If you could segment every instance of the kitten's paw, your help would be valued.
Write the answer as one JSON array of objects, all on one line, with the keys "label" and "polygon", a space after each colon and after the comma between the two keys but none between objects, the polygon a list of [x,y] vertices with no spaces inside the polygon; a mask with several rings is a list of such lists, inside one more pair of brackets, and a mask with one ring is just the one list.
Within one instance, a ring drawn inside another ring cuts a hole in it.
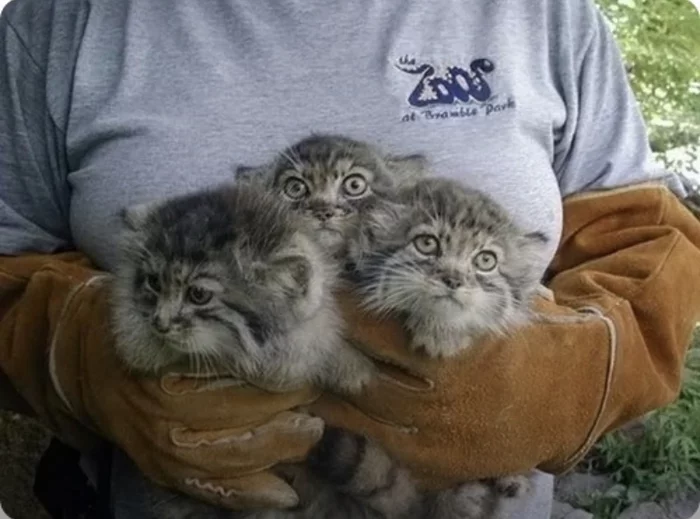
[{"label": "kitten's paw", "polygon": [[443,350],[442,348],[433,337],[425,334],[414,334],[409,345],[411,349],[417,352],[422,353],[434,358],[441,358],[443,355]]},{"label": "kitten's paw", "polygon": [[493,485],[497,492],[503,497],[516,499],[526,496],[530,491],[532,487],[531,482],[529,477],[525,475],[511,475],[499,478],[498,478],[493,481]]},{"label": "kitten's paw", "polygon": [[469,347],[470,343],[466,338],[461,340],[455,337],[441,336],[437,336],[426,333],[414,333],[411,341],[410,346],[414,351],[421,352],[432,358],[442,359],[454,356]]},{"label": "kitten's paw", "polygon": [[370,382],[376,372],[376,367],[372,361],[357,351],[348,349],[342,357],[336,360],[337,364],[334,374],[328,382],[332,387],[341,392],[351,394],[355,394],[361,392]]},{"label": "kitten's paw", "polygon": [[486,512],[491,506],[493,499],[492,492],[488,485],[481,481],[474,481],[462,484],[454,488],[443,491],[437,494],[431,507],[431,513],[430,517],[449,518],[453,517],[466,518],[482,518]]},{"label": "kitten's paw", "polygon": [[348,372],[346,376],[339,379],[335,385],[339,391],[349,394],[356,394],[361,392],[369,383],[373,377],[374,367],[370,361],[367,365],[360,367],[358,366],[353,369],[354,374]]}]

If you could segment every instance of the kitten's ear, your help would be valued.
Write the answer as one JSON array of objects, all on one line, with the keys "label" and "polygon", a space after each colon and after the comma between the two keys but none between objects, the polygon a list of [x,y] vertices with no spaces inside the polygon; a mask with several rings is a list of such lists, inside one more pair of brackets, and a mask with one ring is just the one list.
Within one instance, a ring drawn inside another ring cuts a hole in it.
[{"label": "kitten's ear", "polygon": [[413,182],[426,177],[429,167],[428,161],[425,156],[418,154],[404,156],[391,156],[386,159],[386,163],[388,167],[394,174],[401,184]]},{"label": "kitten's ear", "polygon": [[521,236],[516,241],[514,248],[515,253],[519,259],[519,263],[529,272],[529,276],[535,276],[540,280],[549,263],[548,246],[550,240],[546,235],[541,232],[532,232]]},{"label": "kitten's ear", "polygon": [[403,205],[387,200],[378,200],[374,206],[361,213],[359,225],[353,231],[348,241],[347,254],[348,262],[356,268],[360,268],[365,259],[375,250],[378,242],[383,242],[397,234],[396,230],[397,222],[404,219],[409,208]]},{"label": "kitten's ear", "polygon": [[380,200],[370,209],[365,212],[361,217],[360,223],[352,237],[348,246],[348,256],[352,263],[359,265],[368,254],[376,248],[377,242],[384,242],[396,237],[401,231],[396,229],[398,222],[406,221],[411,208],[401,204],[387,200]]},{"label": "kitten's ear", "polygon": [[517,248],[524,258],[535,259],[545,254],[550,239],[542,232],[537,231],[521,235],[517,240]]},{"label": "kitten's ear", "polygon": [[263,173],[266,169],[265,167],[239,166],[235,171],[235,178],[237,182],[246,183],[260,182],[264,177]]},{"label": "kitten's ear", "polygon": [[153,203],[144,203],[124,208],[119,212],[119,216],[126,228],[132,231],[136,232],[142,229],[155,204]]},{"label": "kitten's ear", "polygon": [[409,208],[403,204],[388,200],[381,200],[372,208],[367,212],[364,223],[369,230],[374,234],[379,235],[383,235],[387,233],[396,226],[397,222],[405,218]]},{"label": "kitten's ear", "polygon": [[301,256],[292,256],[285,259],[286,268],[297,287],[299,292],[302,294],[306,293],[309,285],[312,274],[312,270],[310,262],[305,258]]},{"label": "kitten's ear", "polygon": [[550,240],[544,233],[537,231],[534,232],[528,233],[522,236],[520,240],[521,240],[522,245],[527,246],[542,248],[546,246]]},{"label": "kitten's ear", "polygon": [[312,276],[312,269],[311,264],[308,259],[302,256],[293,255],[278,259],[269,264],[265,263],[259,263],[253,267],[254,274],[259,284],[263,284],[269,287],[274,287],[281,290],[285,293],[300,296],[306,293]]}]

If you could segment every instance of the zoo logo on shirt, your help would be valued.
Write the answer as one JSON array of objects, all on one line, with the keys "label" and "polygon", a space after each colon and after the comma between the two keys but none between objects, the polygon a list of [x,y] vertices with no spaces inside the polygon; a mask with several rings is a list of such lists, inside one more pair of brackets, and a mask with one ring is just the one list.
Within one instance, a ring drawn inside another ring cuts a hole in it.
[{"label": "zoo logo on shirt", "polygon": [[468,69],[457,66],[438,67],[428,62],[419,62],[414,58],[403,56],[396,61],[395,66],[399,71],[419,77],[418,82],[408,95],[407,102],[413,110],[402,116],[402,122],[410,122],[422,119],[429,120],[438,120],[454,118],[470,118],[482,116],[490,116],[515,108],[515,100],[510,96],[503,102],[493,93],[486,76],[495,70],[495,65],[491,60],[484,58],[475,59],[469,64]]}]

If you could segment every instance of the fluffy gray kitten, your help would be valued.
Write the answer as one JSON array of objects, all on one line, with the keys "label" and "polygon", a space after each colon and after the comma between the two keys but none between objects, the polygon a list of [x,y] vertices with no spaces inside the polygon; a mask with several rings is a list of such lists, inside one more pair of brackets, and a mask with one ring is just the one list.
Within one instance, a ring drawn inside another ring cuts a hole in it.
[{"label": "fluffy gray kitten", "polygon": [[[117,348],[124,361],[135,370],[150,372],[198,369],[229,373],[274,390],[290,389],[311,381],[339,391],[358,391],[374,371],[369,361],[342,343],[340,319],[332,295],[338,267],[322,249],[319,240],[336,252],[366,213],[378,218],[381,213],[372,209],[397,186],[423,168],[421,159],[386,160],[358,142],[314,137],[290,152],[316,182],[308,186],[325,186],[330,217],[313,212],[315,194],[292,202],[282,189],[270,191],[280,176],[267,166],[260,182],[211,190],[126,210],[123,214],[126,230],[115,286],[114,315]],[[152,486],[153,502],[162,503],[155,513],[162,519],[221,517],[260,519],[305,519],[320,518],[357,519],[480,519],[489,517],[505,496],[522,493],[528,481],[516,477],[468,484],[433,495],[420,495],[408,474],[374,442],[349,432],[329,427],[305,464],[283,468],[302,498],[301,506],[294,510],[228,511]],[[356,174],[362,163],[370,192],[350,199],[339,193],[350,176]],[[345,179],[335,183],[335,193],[323,175]],[[367,240],[374,237],[371,232],[362,234]],[[407,167],[404,175],[397,164]]]},{"label": "fluffy gray kitten", "polygon": [[528,321],[531,297],[539,287],[547,265],[546,237],[538,232],[526,232],[515,225],[507,212],[482,192],[466,188],[456,181],[438,178],[424,178],[398,191],[391,200],[383,200],[363,215],[361,225],[349,248],[353,268],[351,275],[365,306],[374,311],[401,317],[412,336],[412,347],[425,351],[430,357],[447,357],[455,355],[486,334],[503,333]]},{"label": "fluffy gray kitten", "polygon": [[[253,184],[223,187],[128,209],[121,214],[125,225],[113,294],[113,316],[117,353],[129,368],[142,373],[205,371],[233,375],[274,391],[293,389],[307,383],[319,384],[337,391],[358,391],[374,373],[373,363],[341,341],[341,323],[332,293],[338,274],[333,261],[323,252],[312,224],[275,195]],[[161,503],[154,512],[161,519],[220,517],[262,519],[336,517],[340,519],[399,517],[396,510],[416,506],[415,492],[406,471],[393,472],[386,454],[372,455],[378,448],[361,437],[329,428],[305,465],[286,466],[285,474],[304,495],[303,505],[293,511],[266,510],[231,512],[151,484],[149,502]],[[393,484],[375,495],[363,495],[368,485],[382,484],[389,480]],[[364,460],[348,466],[347,457]]]},{"label": "fluffy gray kitten", "polygon": [[371,378],[372,363],[343,342],[341,333],[342,323],[332,292],[338,276],[336,268],[323,252],[307,219],[296,214],[275,196],[255,186],[228,186],[127,209],[122,214],[126,225],[114,287],[113,307],[116,349],[128,366],[141,372],[156,373],[166,370],[202,370],[227,372],[273,390],[289,390],[310,382],[343,391],[357,391]]},{"label": "fluffy gray kitten", "polygon": [[[349,251],[352,259],[363,265],[375,245],[372,225],[380,223],[388,208],[398,209],[397,191],[414,185],[427,173],[427,160],[419,155],[397,157],[384,154],[369,144],[336,135],[312,135],[287,148],[270,164],[254,168],[238,168],[238,179],[262,185],[289,203],[296,212],[314,218],[317,235],[339,261],[347,261]],[[524,476],[511,476],[487,481],[471,482],[447,491],[422,497],[412,483],[409,475],[376,444],[346,431],[331,430],[324,437],[317,452],[325,454],[311,455],[310,462],[326,482],[335,482],[338,494],[326,493],[303,512],[289,517],[323,517],[352,518],[389,518],[480,519],[490,517],[507,497],[521,497],[529,491],[529,479]],[[296,488],[309,488],[312,495],[317,489],[306,476],[296,481]],[[275,519],[288,517],[281,512],[269,513],[264,518]],[[405,293],[407,299],[421,295]],[[357,499],[358,495],[372,496],[367,499]]]},{"label": "fluffy gray kitten", "polygon": [[358,216],[380,198],[393,192],[398,186],[421,177],[426,169],[426,159],[420,155],[391,156],[366,143],[340,135],[322,134],[313,134],[297,142],[280,153],[270,163],[256,167],[239,167],[236,173],[238,180],[256,182],[275,192],[298,212],[310,216],[313,220],[317,235],[326,249],[333,254],[342,255],[350,233],[354,231],[358,222]]}]

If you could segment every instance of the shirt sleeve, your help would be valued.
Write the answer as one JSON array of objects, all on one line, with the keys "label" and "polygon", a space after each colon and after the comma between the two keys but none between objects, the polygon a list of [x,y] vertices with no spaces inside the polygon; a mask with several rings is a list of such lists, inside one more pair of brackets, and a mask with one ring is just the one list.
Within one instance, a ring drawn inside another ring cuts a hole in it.
[{"label": "shirt sleeve", "polygon": [[13,2],[5,8],[0,19],[0,255],[17,255],[28,252],[49,253],[68,248],[71,242],[68,219],[69,197],[66,170],[64,135],[51,116],[48,104],[46,72],[47,57],[30,53],[30,45],[11,22],[10,13],[17,13],[25,4]]},{"label": "shirt sleeve", "polygon": [[570,7],[566,15],[569,19],[559,23],[558,29],[584,35],[578,43],[565,47],[567,55],[559,61],[565,63],[562,73],[561,93],[567,108],[567,121],[556,139],[554,154],[554,167],[563,196],[594,189],[604,189],[648,181],[664,180],[675,193],[685,193],[678,179],[663,169],[654,159],[650,148],[647,129],[638,104],[629,82],[619,47],[606,20],[591,0],[568,2]]}]

